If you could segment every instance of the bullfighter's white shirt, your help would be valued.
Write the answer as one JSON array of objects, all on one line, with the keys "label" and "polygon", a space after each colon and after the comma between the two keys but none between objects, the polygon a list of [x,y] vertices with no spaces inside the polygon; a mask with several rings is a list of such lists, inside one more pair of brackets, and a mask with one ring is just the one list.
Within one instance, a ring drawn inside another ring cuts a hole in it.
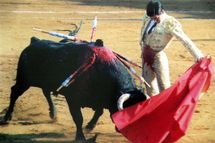
[{"label": "bullfighter's white shirt", "polygon": [[[174,37],[175,37],[183,43],[183,44],[193,56],[197,59],[199,59],[203,57],[203,55],[201,52],[190,39],[187,35],[183,32],[181,24],[173,17],[168,15],[164,12],[160,17],[160,23],[157,23],[156,27],[153,30],[150,34],[146,34],[144,37],[142,48],[146,45],[150,46],[150,47],[153,51],[158,52],[162,51],[164,48],[168,47],[168,45],[173,38]],[[144,15],[143,20],[143,25],[141,31],[141,39],[139,40],[142,40],[145,29],[150,21],[150,17],[149,17],[146,15]]]}]

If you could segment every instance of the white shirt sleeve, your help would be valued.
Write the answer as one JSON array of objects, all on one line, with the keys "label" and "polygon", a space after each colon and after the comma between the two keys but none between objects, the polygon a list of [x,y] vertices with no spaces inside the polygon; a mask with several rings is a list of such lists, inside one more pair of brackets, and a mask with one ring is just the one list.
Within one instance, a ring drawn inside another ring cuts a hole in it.
[{"label": "white shirt sleeve", "polygon": [[167,25],[167,27],[170,33],[174,36],[180,41],[183,43],[183,44],[188,50],[191,54],[192,55],[198,60],[200,60],[203,56],[202,52],[201,52],[191,40],[184,32],[181,25],[176,19],[172,18],[171,18]]}]

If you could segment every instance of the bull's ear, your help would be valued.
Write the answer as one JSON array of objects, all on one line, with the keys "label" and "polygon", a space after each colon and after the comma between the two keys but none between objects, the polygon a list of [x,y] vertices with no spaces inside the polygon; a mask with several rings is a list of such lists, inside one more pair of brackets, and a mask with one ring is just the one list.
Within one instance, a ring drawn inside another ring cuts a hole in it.
[{"label": "bull's ear", "polygon": [[131,95],[128,93],[124,93],[126,94],[122,94],[119,98],[117,102],[117,106],[119,111],[123,110],[123,103],[129,99]]},{"label": "bull's ear", "polygon": [[95,46],[102,47],[104,46],[103,41],[104,40],[98,39],[97,39],[95,43]]}]

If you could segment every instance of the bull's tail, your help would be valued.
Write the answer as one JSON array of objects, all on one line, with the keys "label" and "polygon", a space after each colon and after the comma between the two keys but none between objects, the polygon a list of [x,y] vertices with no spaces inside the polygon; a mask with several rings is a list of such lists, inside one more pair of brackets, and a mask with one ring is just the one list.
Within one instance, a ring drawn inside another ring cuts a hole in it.
[{"label": "bull's tail", "polygon": [[31,41],[30,42],[31,44],[36,42],[40,40],[39,38],[33,36],[32,38],[31,36]]},{"label": "bull's tail", "polygon": [[27,82],[26,79],[25,70],[26,72],[26,66],[27,58],[25,52],[24,53],[25,49],[21,54],[19,59],[17,69],[16,82],[21,82],[19,83],[23,82],[26,83]]},{"label": "bull's tail", "polygon": [[23,61],[25,61],[25,56],[23,51],[22,53],[19,60],[18,65],[17,73],[16,77],[16,81],[15,85],[11,87],[10,102],[9,107],[4,117],[3,123],[7,123],[12,117],[12,113],[15,105],[15,103],[19,96],[20,96],[30,87],[25,77],[24,69],[25,71],[25,66],[23,66]]},{"label": "bull's tail", "polygon": [[25,82],[26,85],[27,83],[27,77],[28,73],[27,75],[28,61],[29,61],[28,56],[28,51],[30,46],[35,43],[41,40],[35,37],[32,37],[30,41],[30,45],[22,51],[22,52],[19,58],[17,69],[16,81],[19,82]]}]

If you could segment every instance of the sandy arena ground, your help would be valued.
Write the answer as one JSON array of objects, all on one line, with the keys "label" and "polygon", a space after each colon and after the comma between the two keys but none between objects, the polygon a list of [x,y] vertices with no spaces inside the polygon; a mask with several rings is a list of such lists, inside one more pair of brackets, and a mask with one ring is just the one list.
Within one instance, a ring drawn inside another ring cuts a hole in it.
[{"label": "sandy arena ground", "polygon": [[[141,25],[141,20],[147,0],[94,0],[90,1],[84,0],[0,0],[0,96],[0,118],[2,118],[9,103],[10,88],[15,82],[16,71],[18,58],[21,52],[29,43],[32,35],[42,39],[59,40],[61,39],[53,37],[32,30],[33,27],[39,27],[47,30],[64,29],[72,29],[71,23],[79,23],[82,18],[85,22],[78,36],[87,40],[90,38],[92,18],[97,14],[98,20],[98,25],[95,38],[103,39],[107,47],[127,57],[136,63],[141,64],[140,57],[140,48],[138,43]],[[0,142],[3,143],[65,143],[74,141],[75,131],[75,127],[68,110],[64,97],[53,97],[57,110],[57,122],[52,122],[48,114],[48,106],[40,89],[36,88],[30,88],[24,95],[19,98],[16,105],[12,120],[9,125],[4,126],[0,126]],[[169,14],[177,17],[184,27],[184,30],[195,43],[203,52],[206,55],[210,54],[214,60],[215,52],[214,48],[215,42],[215,5],[214,0],[188,0],[184,1],[180,0],[163,0],[165,7]],[[200,100],[186,135],[177,142],[180,143],[215,143],[215,98],[214,94],[215,88],[215,79],[213,83],[208,92]],[[172,83],[189,67],[194,63],[194,59],[179,41],[174,40],[171,45],[166,51],[169,58],[171,73],[171,81]],[[109,113],[105,110],[104,114],[100,119],[95,129],[90,133],[86,133],[87,138],[92,137],[95,133],[99,134],[97,140],[98,143],[129,143],[121,134],[115,132],[114,126],[109,117]],[[91,109],[83,109],[84,117],[84,127],[91,117],[93,113]]]}]

